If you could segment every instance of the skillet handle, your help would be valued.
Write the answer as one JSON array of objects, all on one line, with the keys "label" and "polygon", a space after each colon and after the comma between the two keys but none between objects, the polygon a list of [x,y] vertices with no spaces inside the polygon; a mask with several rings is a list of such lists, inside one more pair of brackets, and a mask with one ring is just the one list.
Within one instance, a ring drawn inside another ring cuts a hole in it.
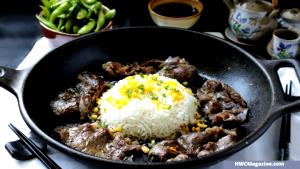
[{"label": "skillet handle", "polygon": [[27,69],[21,70],[17,70],[1,66],[0,67],[0,86],[3,87],[11,92],[16,96],[20,94],[21,92],[24,81],[25,78],[29,71]]},{"label": "skillet handle", "polygon": [[273,99],[272,103],[272,107],[270,111],[270,116],[275,119],[279,117],[284,114],[291,113],[296,110],[300,109],[300,99],[294,100],[296,101],[289,102],[284,99],[284,91],[283,91],[277,71],[280,67],[293,67],[297,73],[297,77],[300,81],[300,62],[294,59],[278,59],[276,60],[261,60],[259,61],[263,64],[270,76],[270,79],[273,85],[274,98]]}]

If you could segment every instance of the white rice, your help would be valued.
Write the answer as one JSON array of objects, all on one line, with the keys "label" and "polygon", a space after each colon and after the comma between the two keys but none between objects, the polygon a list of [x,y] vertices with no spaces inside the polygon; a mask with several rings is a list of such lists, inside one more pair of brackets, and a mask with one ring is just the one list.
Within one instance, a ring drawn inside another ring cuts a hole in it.
[{"label": "white rice", "polygon": [[[112,98],[115,100],[121,99],[122,95],[119,90],[130,84],[126,79],[121,80],[110,89],[102,95],[101,99],[100,110],[101,114],[100,117],[102,122],[109,127],[114,129],[121,127],[123,133],[129,136],[137,137],[142,139],[155,138],[165,138],[173,136],[176,132],[180,130],[180,126],[184,124],[195,123],[195,114],[197,111],[197,100],[190,91],[178,82],[176,80],[157,75],[152,75],[159,78],[157,80],[162,80],[167,83],[174,82],[177,90],[183,97],[175,102],[171,95],[166,95],[160,96],[167,90],[163,89],[156,91],[155,84],[148,84],[143,80],[146,78],[139,77],[137,75],[133,77],[142,83],[146,87],[149,85],[154,86],[153,93],[158,95],[157,101],[155,103],[150,97],[131,98],[128,102],[120,107],[116,107],[116,105],[111,103],[108,98]],[[168,108],[161,108],[157,105],[169,105]]]}]

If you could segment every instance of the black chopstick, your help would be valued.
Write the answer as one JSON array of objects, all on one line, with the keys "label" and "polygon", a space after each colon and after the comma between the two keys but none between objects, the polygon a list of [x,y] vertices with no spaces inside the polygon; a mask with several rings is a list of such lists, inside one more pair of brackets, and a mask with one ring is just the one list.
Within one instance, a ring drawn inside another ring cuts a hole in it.
[{"label": "black chopstick", "polygon": [[37,156],[46,167],[50,169],[61,169],[52,159],[41,151],[33,142],[20,131],[12,124],[11,123],[8,125],[11,129],[23,142],[27,149]]},{"label": "black chopstick", "polygon": [[[289,156],[289,152],[290,134],[290,130],[291,114],[289,113],[285,115],[283,115],[281,122],[280,136],[279,145],[279,160],[283,161],[284,160],[288,160]],[[287,96],[287,100],[291,100],[292,98],[292,81],[290,81],[289,86],[289,88],[287,84],[285,90],[285,95]]]}]

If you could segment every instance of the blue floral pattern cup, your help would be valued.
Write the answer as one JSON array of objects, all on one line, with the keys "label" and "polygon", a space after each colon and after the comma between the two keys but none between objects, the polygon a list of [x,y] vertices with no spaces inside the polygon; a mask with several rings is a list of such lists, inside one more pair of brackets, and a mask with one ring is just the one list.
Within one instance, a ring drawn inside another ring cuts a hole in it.
[{"label": "blue floral pattern cup", "polygon": [[294,58],[297,56],[299,48],[300,36],[298,33],[292,30],[286,29],[278,29],[273,32],[272,45],[272,50],[274,57],[278,58],[276,59],[290,58]]}]

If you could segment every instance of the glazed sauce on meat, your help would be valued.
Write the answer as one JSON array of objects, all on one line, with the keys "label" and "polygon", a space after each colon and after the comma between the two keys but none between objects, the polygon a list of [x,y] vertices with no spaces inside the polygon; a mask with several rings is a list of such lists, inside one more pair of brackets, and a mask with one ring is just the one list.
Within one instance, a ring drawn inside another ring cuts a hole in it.
[{"label": "glazed sauce on meat", "polygon": [[153,11],[161,15],[171,17],[185,17],[193,15],[196,13],[197,13],[197,9],[193,7],[190,5],[182,3],[166,3],[164,4],[159,5],[155,7],[154,7]]}]

